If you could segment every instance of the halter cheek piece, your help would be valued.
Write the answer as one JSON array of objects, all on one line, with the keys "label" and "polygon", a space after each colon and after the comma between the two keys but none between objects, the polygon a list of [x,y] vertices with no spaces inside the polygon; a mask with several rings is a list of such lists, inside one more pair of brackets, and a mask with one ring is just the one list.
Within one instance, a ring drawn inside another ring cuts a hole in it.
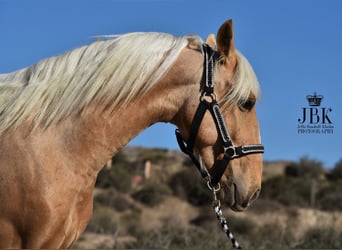
[{"label": "halter cheek piece", "polygon": [[[216,100],[214,89],[213,71],[214,65],[220,56],[218,52],[214,51],[209,45],[203,43],[202,47],[204,56],[204,67],[201,85],[201,96],[199,105],[193,119],[189,136],[188,141],[184,140],[179,130],[176,128],[176,138],[181,150],[190,157],[194,164],[198,168],[203,178],[208,178],[208,184],[212,187],[216,187],[224,173],[231,159],[239,158],[251,154],[255,154],[264,153],[264,146],[261,144],[256,144],[240,146],[235,146],[232,141],[230,136],[219,106]],[[224,150],[224,158],[216,161],[211,169],[209,174],[207,170],[199,161],[195,156],[193,150],[200,125],[207,110],[209,111],[214,121],[220,138],[223,144]]]}]

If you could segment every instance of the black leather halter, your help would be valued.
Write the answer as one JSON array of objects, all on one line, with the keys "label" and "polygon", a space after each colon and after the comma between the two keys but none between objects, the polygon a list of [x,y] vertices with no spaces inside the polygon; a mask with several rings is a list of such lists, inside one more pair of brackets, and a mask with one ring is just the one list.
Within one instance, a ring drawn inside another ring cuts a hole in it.
[{"label": "black leather halter", "polygon": [[[202,46],[204,57],[204,64],[203,77],[201,87],[201,96],[199,105],[193,119],[189,136],[188,141],[184,140],[179,130],[176,128],[176,138],[181,150],[190,157],[193,162],[200,172],[203,178],[207,178],[209,183],[212,187],[216,187],[224,173],[230,161],[230,160],[252,154],[264,153],[264,146],[261,144],[256,144],[240,146],[235,146],[231,139],[219,106],[216,100],[214,89],[213,68],[220,55],[207,44],[203,44]],[[220,138],[223,144],[224,150],[224,155],[223,159],[215,161],[214,165],[210,170],[210,175],[207,170],[199,161],[195,156],[193,150],[200,125],[207,110],[209,111],[214,121]]]}]

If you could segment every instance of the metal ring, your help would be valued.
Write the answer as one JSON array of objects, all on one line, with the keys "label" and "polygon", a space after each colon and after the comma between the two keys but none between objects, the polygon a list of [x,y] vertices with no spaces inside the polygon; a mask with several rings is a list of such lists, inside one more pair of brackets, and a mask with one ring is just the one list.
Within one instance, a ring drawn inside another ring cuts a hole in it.
[{"label": "metal ring", "polygon": [[220,188],[220,183],[218,183],[216,187],[214,187],[211,185],[211,181],[209,180],[208,179],[207,184],[208,188],[212,191],[215,192],[215,193],[219,191],[221,187]]},{"label": "metal ring", "polygon": [[[205,101],[209,103],[211,103],[217,100],[217,98],[216,93],[212,93],[208,95],[206,92],[202,92],[204,93],[200,96],[200,101]],[[205,99],[206,97],[210,98],[210,100]]]},{"label": "metal ring", "polygon": [[227,155],[232,159],[236,158],[238,156],[236,151],[236,147],[234,146],[228,146],[230,147],[226,147],[224,150],[225,154]]}]

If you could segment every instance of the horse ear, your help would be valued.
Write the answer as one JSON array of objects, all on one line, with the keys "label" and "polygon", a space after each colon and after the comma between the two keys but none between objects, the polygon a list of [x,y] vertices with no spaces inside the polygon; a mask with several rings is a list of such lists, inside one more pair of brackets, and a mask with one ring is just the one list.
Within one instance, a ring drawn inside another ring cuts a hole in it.
[{"label": "horse ear", "polygon": [[235,49],[234,44],[234,39],[233,24],[232,19],[231,19],[227,21],[219,28],[217,36],[217,43],[218,51],[223,55],[228,58],[228,57],[233,55]]},{"label": "horse ear", "polygon": [[216,49],[217,45],[216,44],[216,39],[214,34],[211,34],[207,36],[206,40],[206,44],[207,44],[213,48]]}]

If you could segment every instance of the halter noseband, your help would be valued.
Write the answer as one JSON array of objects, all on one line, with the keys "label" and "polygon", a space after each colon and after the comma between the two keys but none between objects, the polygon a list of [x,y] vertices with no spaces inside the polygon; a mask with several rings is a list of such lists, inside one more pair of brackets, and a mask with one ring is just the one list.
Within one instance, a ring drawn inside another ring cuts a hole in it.
[{"label": "halter noseband", "polygon": [[[230,160],[252,154],[264,153],[264,146],[261,144],[255,144],[240,146],[235,146],[230,136],[219,106],[216,100],[214,89],[213,70],[215,61],[217,61],[220,55],[207,44],[203,44],[202,46],[204,57],[204,65],[203,76],[201,86],[201,93],[200,102],[191,125],[190,136],[186,142],[181,135],[180,131],[176,128],[176,138],[181,150],[190,157],[193,162],[200,172],[203,178],[207,178],[209,184],[213,187],[217,186],[227,167],[230,161]],[[207,110],[209,111],[215,123],[219,136],[223,143],[224,151],[224,158],[216,161],[211,169],[209,174],[206,168],[202,166],[199,161],[195,156],[193,150],[200,125]]]}]

